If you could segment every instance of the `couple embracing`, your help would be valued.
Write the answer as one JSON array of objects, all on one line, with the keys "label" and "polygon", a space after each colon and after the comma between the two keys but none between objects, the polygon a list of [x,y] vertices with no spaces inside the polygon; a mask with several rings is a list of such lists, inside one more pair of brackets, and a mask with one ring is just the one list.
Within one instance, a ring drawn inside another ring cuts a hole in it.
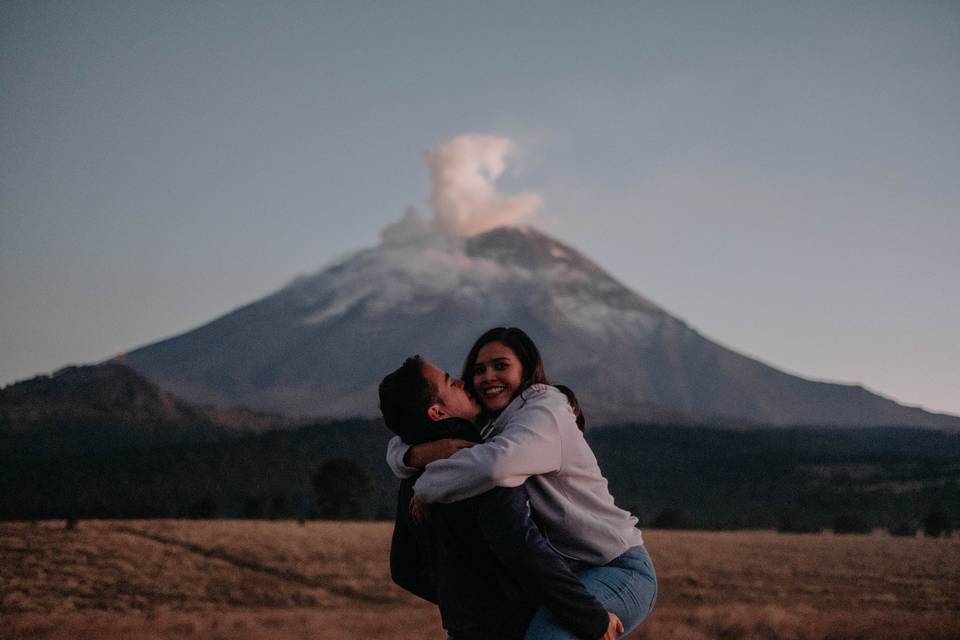
[{"label": "couple embracing", "polygon": [[616,506],[583,433],[585,419],[571,390],[548,384],[539,350],[520,328],[494,328],[482,335],[469,351],[459,380],[415,356],[384,378],[380,386],[380,406],[386,426],[396,434],[388,446],[387,461],[394,473],[402,479],[391,551],[391,573],[395,582],[409,591],[439,605],[442,621],[450,640],[567,639],[611,639],[635,629],[653,608],[657,590],[656,576],[634,516]]}]

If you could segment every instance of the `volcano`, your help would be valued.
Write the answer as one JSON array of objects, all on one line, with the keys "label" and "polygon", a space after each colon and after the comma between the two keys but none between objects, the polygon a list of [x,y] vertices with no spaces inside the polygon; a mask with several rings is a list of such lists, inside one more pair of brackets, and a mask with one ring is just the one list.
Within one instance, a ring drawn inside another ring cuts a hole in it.
[{"label": "volcano", "polygon": [[592,424],[633,421],[718,421],[758,425],[889,425],[960,429],[960,418],[901,405],[858,386],[815,381],[791,375],[713,342],[650,300],[624,286],[577,250],[529,227],[501,227],[469,238],[433,233],[387,235],[379,246],[353,253],[314,274],[298,277],[275,293],[185,333],[129,352],[125,362],[167,390],[190,401],[299,415],[377,416],[377,386],[382,377],[415,352],[458,375],[468,348],[483,331],[494,326],[521,326],[541,348],[550,380],[570,385],[577,393]]}]

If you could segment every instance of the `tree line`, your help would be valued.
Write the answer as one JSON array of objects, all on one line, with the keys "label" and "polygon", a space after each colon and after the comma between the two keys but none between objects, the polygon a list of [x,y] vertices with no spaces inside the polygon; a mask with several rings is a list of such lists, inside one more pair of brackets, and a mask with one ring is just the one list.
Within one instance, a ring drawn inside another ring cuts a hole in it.
[{"label": "tree line", "polygon": [[[883,529],[901,533],[920,530],[950,534],[960,512],[960,435],[916,429],[824,429],[810,428],[737,430],[665,425],[627,424],[589,430],[587,435],[618,504],[638,515],[642,526],[705,529],[771,528],[790,532]],[[383,460],[389,433],[379,420],[356,419],[210,442],[190,442],[75,455],[23,455],[8,449],[0,454],[0,519],[97,518],[279,518],[392,519],[398,486]]]}]

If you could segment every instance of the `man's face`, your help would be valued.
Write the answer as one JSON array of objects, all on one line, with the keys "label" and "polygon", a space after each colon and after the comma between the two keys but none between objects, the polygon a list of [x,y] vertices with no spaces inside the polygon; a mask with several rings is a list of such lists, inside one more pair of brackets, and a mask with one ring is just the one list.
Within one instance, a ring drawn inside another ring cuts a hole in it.
[{"label": "man's face", "polygon": [[453,417],[474,421],[480,412],[480,405],[465,391],[463,382],[438,369],[429,363],[424,363],[422,367],[422,373],[427,382],[437,388],[437,403],[431,406],[428,412],[430,418],[436,420]]}]

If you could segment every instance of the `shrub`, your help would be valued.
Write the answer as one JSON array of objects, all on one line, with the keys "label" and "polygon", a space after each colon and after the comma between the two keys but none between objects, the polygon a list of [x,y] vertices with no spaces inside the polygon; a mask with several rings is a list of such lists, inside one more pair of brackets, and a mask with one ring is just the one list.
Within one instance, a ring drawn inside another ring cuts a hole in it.
[{"label": "shrub", "polygon": [[934,505],[923,520],[923,527],[925,535],[932,537],[939,537],[943,535],[948,538],[952,532],[952,524],[949,515],[938,505]]},{"label": "shrub", "polygon": [[809,533],[814,534],[822,532],[822,528],[802,518],[795,518],[788,515],[781,518],[777,530],[781,533]]},{"label": "shrub", "polygon": [[211,519],[216,517],[218,513],[218,508],[214,499],[210,496],[206,496],[194,502],[187,508],[186,517],[192,519]]},{"label": "shrub", "polygon": [[373,484],[369,474],[364,468],[352,460],[344,458],[336,458],[325,462],[313,477],[313,485],[317,495],[318,516],[323,519],[361,519],[367,517],[368,502],[373,490]]},{"label": "shrub", "polygon": [[850,513],[843,513],[836,517],[833,524],[833,531],[837,534],[864,534],[869,533],[873,530],[871,526],[861,515]]},{"label": "shrub", "polygon": [[887,529],[890,535],[898,537],[915,537],[918,529],[917,525],[913,522],[900,522]]},{"label": "shrub", "polygon": [[684,509],[668,508],[660,512],[651,525],[653,528],[670,529],[688,529],[693,528],[692,518]]}]

